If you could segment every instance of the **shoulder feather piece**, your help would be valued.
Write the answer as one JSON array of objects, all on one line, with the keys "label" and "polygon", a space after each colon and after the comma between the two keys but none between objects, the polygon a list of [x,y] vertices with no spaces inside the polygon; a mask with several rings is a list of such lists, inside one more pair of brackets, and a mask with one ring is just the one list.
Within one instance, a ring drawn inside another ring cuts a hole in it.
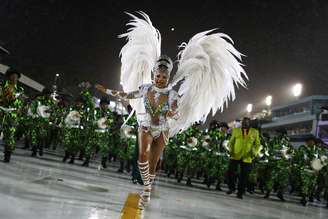
[{"label": "shoulder feather piece", "polygon": [[229,100],[233,101],[235,98],[235,87],[241,86],[246,87],[245,79],[249,79],[248,78],[240,62],[243,55],[234,48],[232,39],[227,35],[223,33],[212,33],[215,29],[196,34],[188,43],[184,43],[179,47],[183,49],[178,53],[179,61],[178,70],[173,79],[172,86],[182,81],[178,92],[181,97],[178,102],[178,110],[180,115],[179,120],[171,121],[170,136],[189,127],[196,122],[201,121],[205,121],[209,113],[212,111],[212,115],[216,114],[217,110],[223,111]]}]

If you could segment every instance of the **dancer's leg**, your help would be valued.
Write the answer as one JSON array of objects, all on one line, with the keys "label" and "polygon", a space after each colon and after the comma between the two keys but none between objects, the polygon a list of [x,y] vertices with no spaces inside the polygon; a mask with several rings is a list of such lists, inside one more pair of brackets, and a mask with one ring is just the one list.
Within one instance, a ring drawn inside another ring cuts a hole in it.
[{"label": "dancer's leg", "polygon": [[150,150],[149,164],[150,168],[150,180],[152,183],[154,179],[156,174],[156,167],[160,158],[161,155],[165,147],[167,139],[168,133],[166,132],[163,134],[162,132],[161,134],[158,138],[154,139],[153,145],[152,146]]},{"label": "dancer's leg", "polygon": [[153,140],[153,139],[149,132],[146,131],[141,128],[139,132],[139,155],[138,164],[140,172],[144,185],[144,190],[140,200],[139,207],[143,208],[148,201],[149,203],[150,197],[150,193],[151,189],[149,171],[149,156],[150,150]]}]

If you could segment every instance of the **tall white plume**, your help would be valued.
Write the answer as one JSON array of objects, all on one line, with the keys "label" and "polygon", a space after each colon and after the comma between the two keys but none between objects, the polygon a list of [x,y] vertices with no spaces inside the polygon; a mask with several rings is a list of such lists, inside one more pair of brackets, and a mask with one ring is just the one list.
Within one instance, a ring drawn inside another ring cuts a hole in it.
[{"label": "tall white plume", "polygon": [[188,43],[184,43],[180,46],[183,50],[179,52],[179,63],[178,70],[173,79],[172,85],[176,84],[180,81],[182,81],[178,92],[181,97],[178,102],[178,109],[180,116],[178,120],[171,121],[170,130],[170,136],[178,132],[184,130],[196,122],[201,121],[205,121],[211,110],[214,116],[218,109],[222,112],[229,100],[233,101],[235,98],[235,86],[241,85],[244,87],[246,86],[245,79],[249,79],[248,78],[241,64],[242,54],[234,48],[232,39],[228,35],[221,33],[212,33],[215,29],[196,34]]},{"label": "tall white plume", "polygon": [[[143,12],[138,12],[141,18],[127,12],[132,18],[128,24],[126,25],[130,27],[126,33],[119,35],[119,38],[126,38],[127,42],[120,51],[121,63],[121,77],[120,82],[125,92],[136,91],[143,84],[147,84],[151,83],[151,73],[157,60],[161,53],[161,36],[158,30],[153,25],[148,15]],[[142,101],[140,98],[135,100],[130,100],[130,104],[137,113],[141,110],[143,110]]]}]

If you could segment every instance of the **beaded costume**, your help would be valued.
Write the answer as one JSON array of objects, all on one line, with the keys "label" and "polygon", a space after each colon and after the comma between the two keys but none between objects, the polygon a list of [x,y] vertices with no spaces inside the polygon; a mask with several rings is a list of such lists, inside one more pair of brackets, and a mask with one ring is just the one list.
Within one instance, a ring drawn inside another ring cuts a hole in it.
[{"label": "beaded costume", "polygon": [[[244,80],[247,76],[240,62],[242,55],[234,48],[232,39],[227,35],[222,33],[216,33],[212,30],[199,33],[192,37],[188,43],[181,44],[181,50],[178,54],[178,68],[171,83],[164,88],[155,87],[153,73],[161,72],[163,68],[168,80],[173,67],[173,62],[169,57],[161,54],[161,33],[153,26],[149,16],[142,12],[138,12],[142,18],[129,14],[133,19],[126,25],[130,26],[127,32],[118,37],[127,39],[127,42],[120,51],[121,63],[121,83],[124,92],[106,90],[107,94],[127,99],[133,110],[129,117],[136,113],[139,129],[150,133],[154,140],[163,136],[166,144],[169,137],[187,129],[198,121],[204,122],[211,111],[213,116],[219,108],[222,112],[228,101],[235,99],[235,85],[247,86]],[[138,163],[144,186],[144,190],[141,196],[140,208],[143,208],[150,199],[151,184],[155,176],[149,169],[150,162],[142,158]],[[178,87],[178,92],[174,91],[172,87]]]}]

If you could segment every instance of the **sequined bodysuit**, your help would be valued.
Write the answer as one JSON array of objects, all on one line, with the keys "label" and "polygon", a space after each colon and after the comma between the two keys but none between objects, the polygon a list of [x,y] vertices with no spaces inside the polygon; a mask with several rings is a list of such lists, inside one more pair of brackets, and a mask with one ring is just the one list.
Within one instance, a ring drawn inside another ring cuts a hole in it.
[{"label": "sequined bodysuit", "polygon": [[178,114],[176,110],[176,102],[178,98],[177,92],[172,89],[166,88],[161,89],[151,84],[146,84],[139,87],[139,91],[129,93],[128,96],[135,98],[142,98],[143,102],[143,110],[137,114],[139,127],[146,131],[150,132],[153,138],[157,138],[163,133],[166,138],[169,130],[168,120],[166,115],[168,111],[171,111],[176,117]]}]

